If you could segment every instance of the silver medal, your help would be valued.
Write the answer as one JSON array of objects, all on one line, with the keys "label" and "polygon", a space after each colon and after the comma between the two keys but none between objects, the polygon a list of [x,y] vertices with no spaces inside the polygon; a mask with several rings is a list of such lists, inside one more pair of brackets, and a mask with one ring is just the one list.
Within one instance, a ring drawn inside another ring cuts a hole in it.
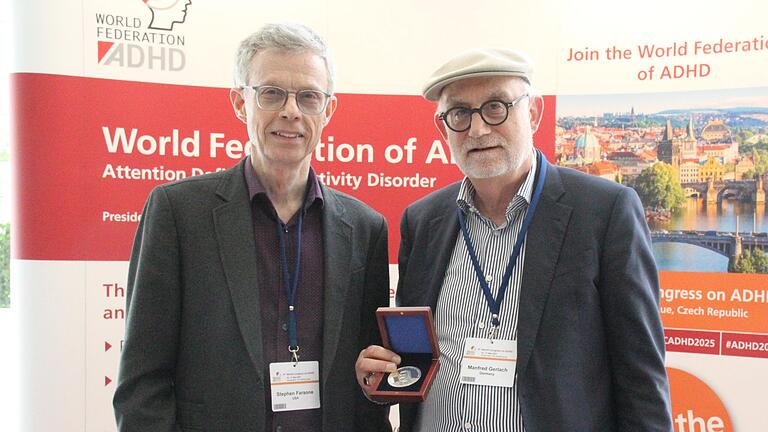
[{"label": "silver medal", "polygon": [[400,388],[409,386],[417,382],[421,376],[421,372],[418,368],[411,366],[407,366],[396,369],[398,370],[389,375],[387,380],[390,386]]}]

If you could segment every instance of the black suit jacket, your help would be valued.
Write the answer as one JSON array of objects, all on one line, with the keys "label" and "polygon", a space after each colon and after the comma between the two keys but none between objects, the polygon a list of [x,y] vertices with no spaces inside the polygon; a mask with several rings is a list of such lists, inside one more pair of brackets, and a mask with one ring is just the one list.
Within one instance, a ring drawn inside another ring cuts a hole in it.
[{"label": "black suit jacket", "polygon": [[[527,236],[526,253],[519,308],[517,376],[522,415],[527,432],[548,431],[670,431],[672,427],[667,375],[664,366],[664,341],[658,306],[659,286],[649,233],[638,197],[632,189],[569,169],[549,165],[541,199]],[[459,231],[456,200],[460,186],[456,183],[426,197],[407,208],[402,218],[399,263],[398,305],[428,305],[435,309],[443,280]],[[401,432],[412,431],[419,411],[416,404],[400,404]]]},{"label": "black suit jacket", "polygon": [[[114,405],[119,430],[135,432],[186,431],[264,431],[265,390],[270,378],[263,375],[262,334],[259,310],[258,266],[249,197],[243,174],[243,162],[224,172],[194,177],[155,188],[149,196],[136,235],[129,268],[126,332]],[[377,307],[387,305],[389,296],[386,222],[382,216],[355,199],[323,186],[324,305],[323,343],[320,390],[324,431],[390,431],[385,409],[366,400],[356,382],[353,366],[362,347],[379,342],[374,312]]]}]

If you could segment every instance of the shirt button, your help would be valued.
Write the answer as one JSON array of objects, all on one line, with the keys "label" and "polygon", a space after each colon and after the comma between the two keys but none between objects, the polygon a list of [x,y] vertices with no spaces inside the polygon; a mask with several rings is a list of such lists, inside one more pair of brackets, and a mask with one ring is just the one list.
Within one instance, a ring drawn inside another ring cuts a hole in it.
[{"label": "shirt button", "polygon": [[282,323],[281,327],[283,331],[287,331],[288,329],[287,323]]},{"label": "shirt button", "polygon": [[488,275],[485,277],[485,281],[487,282],[491,282],[493,281],[493,277],[492,275]]},{"label": "shirt button", "polygon": [[471,429],[472,426],[471,423],[467,422],[464,424],[464,428],[468,430]]},{"label": "shirt button", "polygon": [[493,235],[498,237],[500,235],[501,231],[499,230],[494,230],[493,233]]},{"label": "shirt button", "polygon": [[283,430],[282,426],[278,425],[275,430],[277,431],[275,432],[282,432]]},{"label": "shirt button", "polygon": [[484,329],[485,327],[485,326],[484,322],[480,322],[479,321],[478,326],[480,329]]}]

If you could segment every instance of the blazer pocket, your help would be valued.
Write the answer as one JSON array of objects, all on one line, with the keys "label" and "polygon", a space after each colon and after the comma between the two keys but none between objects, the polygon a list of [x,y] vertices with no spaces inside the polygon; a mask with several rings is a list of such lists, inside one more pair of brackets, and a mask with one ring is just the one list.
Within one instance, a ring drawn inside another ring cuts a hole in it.
[{"label": "blazer pocket", "polygon": [[204,405],[199,403],[194,403],[181,400],[177,400],[177,422],[183,431],[203,431],[204,415]]}]

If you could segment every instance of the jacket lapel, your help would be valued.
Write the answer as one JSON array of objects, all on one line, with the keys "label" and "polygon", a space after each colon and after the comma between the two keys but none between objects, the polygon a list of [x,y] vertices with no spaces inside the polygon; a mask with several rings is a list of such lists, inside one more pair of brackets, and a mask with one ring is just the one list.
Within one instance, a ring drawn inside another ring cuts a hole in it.
[{"label": "jacket lapel", "polygon": [[324,305],[322,371],[322,385],[326,381],[337,352],[339,340],[342,332],[347,294],[351,269],[352,251],[357,248],[352,243],[352,227],[345,213],[344,206],[337,198],[334,192],[321,184],[324,199],[322,224],[324,252]]},{"label": "jacket lapel", "polygon": [[226,280],[231,295],[236,317],[248,352],[258,374],[263,378],[263,364],[262,339],[259,292],[256,265],[255,244],[250,203],[243,175],[245,159],[223,177],[216,193],[226,202],[213,210],[214,227]]},{"label": "jacket lapel", "polygon": [[457,214],[455,210],[457,206],[453,206],[445,211],[443,215],[431,220],[429,224],[429,238],[426,251],[433,251],[435,254],[433,259],[426,261],[433,263],[425,273],[425,290],[422,291],[424,296],[418,304],[430,305],[433,311],[436,311],[437,302],[448,265],[456,243],[459,230],[459,222]]},{"label": "jacket lapel", "polygon": [[[460,187],[460,182],[456,182],[439,193],[443,195],[434,200],[434,208],[429,209],[431,219],[426,220],[423,224],[417,223],[413,232],[409,232],[408,236],[412,238],[411,250],[405,252],[401,249],[400,254],[405,253],[410,254],[408,261],[407,275],[403,278],[403,268],[399,268],[401,277],[399,281],[396,300],[398,305],[413,306],[431,306],[434,315],[438,313],[436,307],[446,270],[454,249],[459,230],[459,224],[456,208],[455,199]],[[409,289],[401,289],[404,283],[412,285]]]},{"label": "jacket lapel", "polygon": [[541,200],[527,234],[524,270],[520,298],[518,328],[518,374],[525,370],[531,355],[539,325],[550,290],[556,265],[560,254],[572,208],[557,202],[564,191],[557,168],[550,164],[548,168]]}]

